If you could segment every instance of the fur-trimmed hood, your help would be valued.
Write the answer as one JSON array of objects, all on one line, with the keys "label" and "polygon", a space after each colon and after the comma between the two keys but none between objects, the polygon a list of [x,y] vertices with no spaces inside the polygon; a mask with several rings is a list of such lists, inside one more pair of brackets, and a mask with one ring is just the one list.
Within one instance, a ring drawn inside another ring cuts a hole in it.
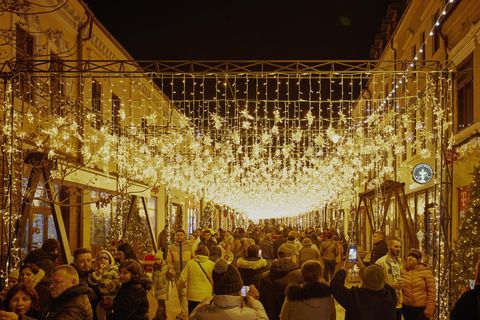
[{"label": "fur-trimmed hood", "polygon": [[298,286],[294,285],[289,285],[286,290],[286,294],[287,298],[291,301],[299,301],[318,298],[325,298],[331,296],[329,285],[325,283],[312,283]]},{"label": "fur-trimmed hood", "polygon": [[36,274],[34,276],[30,281],[29,284],[33,287],[35,288],[36,285],[42,281],[42,280],[45,276],[45,271],[43,269],[39,269],[39,272]]},{"label": "fur-trimmed hood", "polygon": [[256,270],[267,266],[268,264],[266,260],[262,258],[258,258],[250,259],[239,258],[237,261],[237,267],[239,268]]}]

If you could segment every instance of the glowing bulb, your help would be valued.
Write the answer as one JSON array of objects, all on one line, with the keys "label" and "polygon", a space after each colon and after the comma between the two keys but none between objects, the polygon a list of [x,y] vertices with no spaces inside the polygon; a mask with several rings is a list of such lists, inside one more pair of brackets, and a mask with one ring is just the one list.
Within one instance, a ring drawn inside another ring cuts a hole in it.
[{"label": "glowing bulb", "polygon": [[339,141],[340,137],[339,135],[335,134],[332,136],[332,140],[335,144],[336,143]]}]

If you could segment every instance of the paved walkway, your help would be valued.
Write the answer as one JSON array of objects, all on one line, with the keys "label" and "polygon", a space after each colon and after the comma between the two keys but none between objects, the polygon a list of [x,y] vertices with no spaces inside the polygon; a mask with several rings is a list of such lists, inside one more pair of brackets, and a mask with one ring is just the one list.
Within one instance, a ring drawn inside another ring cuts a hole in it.
[{"label": "paved walkway", "polygon": [[[167,314],[168,320],[174,320],[181,310],[177,296],[177,292],[175,286],[173,288],[170,284],[170,298],[166,302]],[[154,318],[157,308],[157,302],[154,298],[152,294],[148,294],[150,306],[149,315],[150,319]],[[336,320],[344,320],[345,316],[345,311],[343,307],[341,307],[335,300],[336,312]],[[346,283],[347,286],[356,285],[360,283],[350,284]]]}]

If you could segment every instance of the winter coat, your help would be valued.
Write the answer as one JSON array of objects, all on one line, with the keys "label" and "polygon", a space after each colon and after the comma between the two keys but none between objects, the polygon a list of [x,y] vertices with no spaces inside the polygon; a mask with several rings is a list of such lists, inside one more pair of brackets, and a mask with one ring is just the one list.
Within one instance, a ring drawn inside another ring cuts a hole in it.
[{"label": "winter coat", "polygon": [[216,295],[214,296],[205,298],[194,310],[189,317],[190,320],[267,320],[269,319],[262,304],[258,300],[248,301],[245,307],[243,305],[242,296],[220,295]]},{"label": "winter coat", "polygon": [[479,306],[478,307],[478,302],[480,298],[480,285],[476,285],[473,290],[468,290],[459,298],[450,314],[450,320],[477,320],[478,318],[477,314]]},{"label": "winter coat", "polygon": [[267,260],[268,265],[270,268],[271,263],[275,258],[275,256],[273,250],[273,244],[271,241],[267,240],[264,239],[259,242],[258,246],[261,251],[261,257],[266,260]]},{"label": "winter coat", "polygon": [[279,236],[273,241],[273,245],[274,255],[276,259],[278,256],[278,250],[281,245],[287,242],[288,239],[282,235],[280,236]]},{"label": "winter coat", "polygon": [[[392,260],[388,254],[386,254],[375,262],[375,264],[379,265],[383,268],[385,275],[385,282],[391,285],[392,284],[397,280],[392,269],[392,265],[393,261]],[[402,290],[396,290],[397,294],[397,308],[401,308],[402,307],[403,299],[403,295]],[[403,267],[403,265],[400,258],[397,258],[397,263],[400,270],[400,272]],[[401,273],[397,276],[401,277]]]},{"label": "winter coat", "polygon": [[54,299],[47,310],[43,314],[41,318],[43,320],[55,320],[59,319],[66,320],[93,320],[93,312],[88,298],[88,294],[91,290],[85,282],[71,287],[62,292],[58,297]]},{"label": "winter coat", "polygon": [[312,248],[312,245],[304,245],[300,251],[299,252],[299,258],[300,266],[301,266],[307,261],[311,260],[315,260],[320,261],[323,266],[323,262],[321,258],[320,253],[317,249]]},{"label": "winter coat", "polygon": [[[107,297],[113,299],[116,295],[119,289],[121,284],[119,280],[119,274],[118,265],[114,264],[115,265],[110,265],[105,268],[103,273],[99,276],[94,272],[89,275],[88,282],[89,284],[97,286],[102,298],[106,298]],[[107,289],[111,285],[111,289]]]},{"label": "winter coat", "polygon": [[283,320],[296,319],[311,320],[315,319],[336,320],[336,311],[333,298],[330,291],[328,284],[324,283],[313,283],[297,286],[291,285],[286,288],[286,298],[281,311],[280,319]]},{"label": "winter coat", "polygon": [[210,251],[211,246],[216,245],[217,245],[217,242],[213,236],[212,237],[209,241],[207,241],[204,239],[202,239],[198,245],[202,245],[206,246]]},{"label": "winter coat", "polygon": [[378,259],[386,255],[388,251],[388,247],[387,243],[383,240],[380,240],[378,243],[374,244],[372,251],[370,260],[370,264],[374,264]]},{"label": "winter coat", "polygon": [[108,316],[106,320],[132,320],[149,319],[148,313],[149,311],[149,304],[147,296],[148,291],[151,289],[152,284],[149,278],[142,276],[137,277],[132,277],[127,283],[123,283],[118,291],[113,303],[113,313]]},{"label": "winter coat", "polygon": [[330,289],[335,299],[345,310],[345,320],[396,320],[396,314],[397,296],[395,290],[387,284],[380,290],[376,291],[364,288],[360,288],[356,286],[347,289],[344,284],[346,276],[346,271],[342,269],[334,274],[330,284]]},{"label": "winter coat", "polygon": [[[200,255],[196,255],[193,260],[188,261],[180,276],[177,284],[180,288],[185,285],[187,286],[186,291],[186,298],[191,301],[202,301],[206,297],[211,297],[213,293],[213,289],[211,280],[212,278],[212,272],[215,264],[210,260],[208,256]],[[200,263],[208,276],[206,276],[199,264]]]},{"label": "winter coat", "polygon": [[299,265],[288,258],[284,258],[273,261],[270,270],[266,271],[261,277],[259,290],[260,296],[259,300],[260,300],[265,308],[268,315],[269,319],[279,319],[281,310],[285,299],[285,290],[288,284],[300,285],[302,282],[302,278]]},{"label": "winter coat", "polygon": [[180,245],[182,249],[182,262],[183,260],[182,267],[184,268],[189,260],[190,260],[194,257],[193,251],[193,247],[191,243],[186,241],[181,244],[177,242],[170,245],[168,251],[167,258],[167,262],[169,269],[173,269],[177,275],[181,275],[182,269],[180,263]]},{"label": "winter coat", "polygon": [[168,269],[167,263],[163,260],[160,265],[153,265],[152,276],[153,289],[154,295],[156,300],[168,300],[169,296],[169,281],[167,277]]},{"label": "winter coat", "polygon": [[319,249],[322,259],[322,260],[327,261],[336,261],[336,257],[339,253],[339,251],[338,247],[334,241],[330,239],[327,240],[322,242]]},{"label": "winter coat", "polygon": [[46,281],[50,281],[50,276],[53,270],[56,266],[55,260],[57,259],[58,255],[44,250],[40,248],[31,251],[24,260],[24,263],[33,263],[38,266],[39,269],[43,269],[45,273],[45,277]]},{"label": "winter coat", "polygon": [[412,307],[426,307],[427,313],[433,314],[434,309],[435,307],[436,291],[435,281],[432,273],[429,269],[427,264],[419,263],[412,269],[407,266],[406,268],[401,270],[402,278],[404,279],[403,298],[403,304]]},{"label": "winter coat", "polygon": [[237,262],[237,267],[243,281],[244,286],[250,286],[252,283],[257,288],[259,288],[261,276],[267,269],[268,264],[266,260],[262,258],[256,257],[251,258],[247,257],[246,259],[240,257]]}]

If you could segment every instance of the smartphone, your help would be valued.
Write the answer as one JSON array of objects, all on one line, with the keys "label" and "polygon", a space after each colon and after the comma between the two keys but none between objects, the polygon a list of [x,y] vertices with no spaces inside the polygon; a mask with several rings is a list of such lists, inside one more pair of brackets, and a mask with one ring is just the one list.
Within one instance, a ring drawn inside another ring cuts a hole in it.
[{"label": "smartphone", "polygon": [[243,286],[241,290],[241,295],[245,297],[246,297],[249,290],[249,286]]},{"label": "smartphone", "polygon": [[469,285],[472,290],[474,289],[475,285],[475,281],[476,280],[473,279],[469,280]]},{"label": "smartphone", "polygon": [[258,256],[261,257],[262,257],[262,251],[263,250],[259,249],[259,253]]},{"label": "smartphone", "polygon": [[357,259],[357,248],[354,246],[350,246],[348,250],[348,253],[350,262],[358,260]]}]

